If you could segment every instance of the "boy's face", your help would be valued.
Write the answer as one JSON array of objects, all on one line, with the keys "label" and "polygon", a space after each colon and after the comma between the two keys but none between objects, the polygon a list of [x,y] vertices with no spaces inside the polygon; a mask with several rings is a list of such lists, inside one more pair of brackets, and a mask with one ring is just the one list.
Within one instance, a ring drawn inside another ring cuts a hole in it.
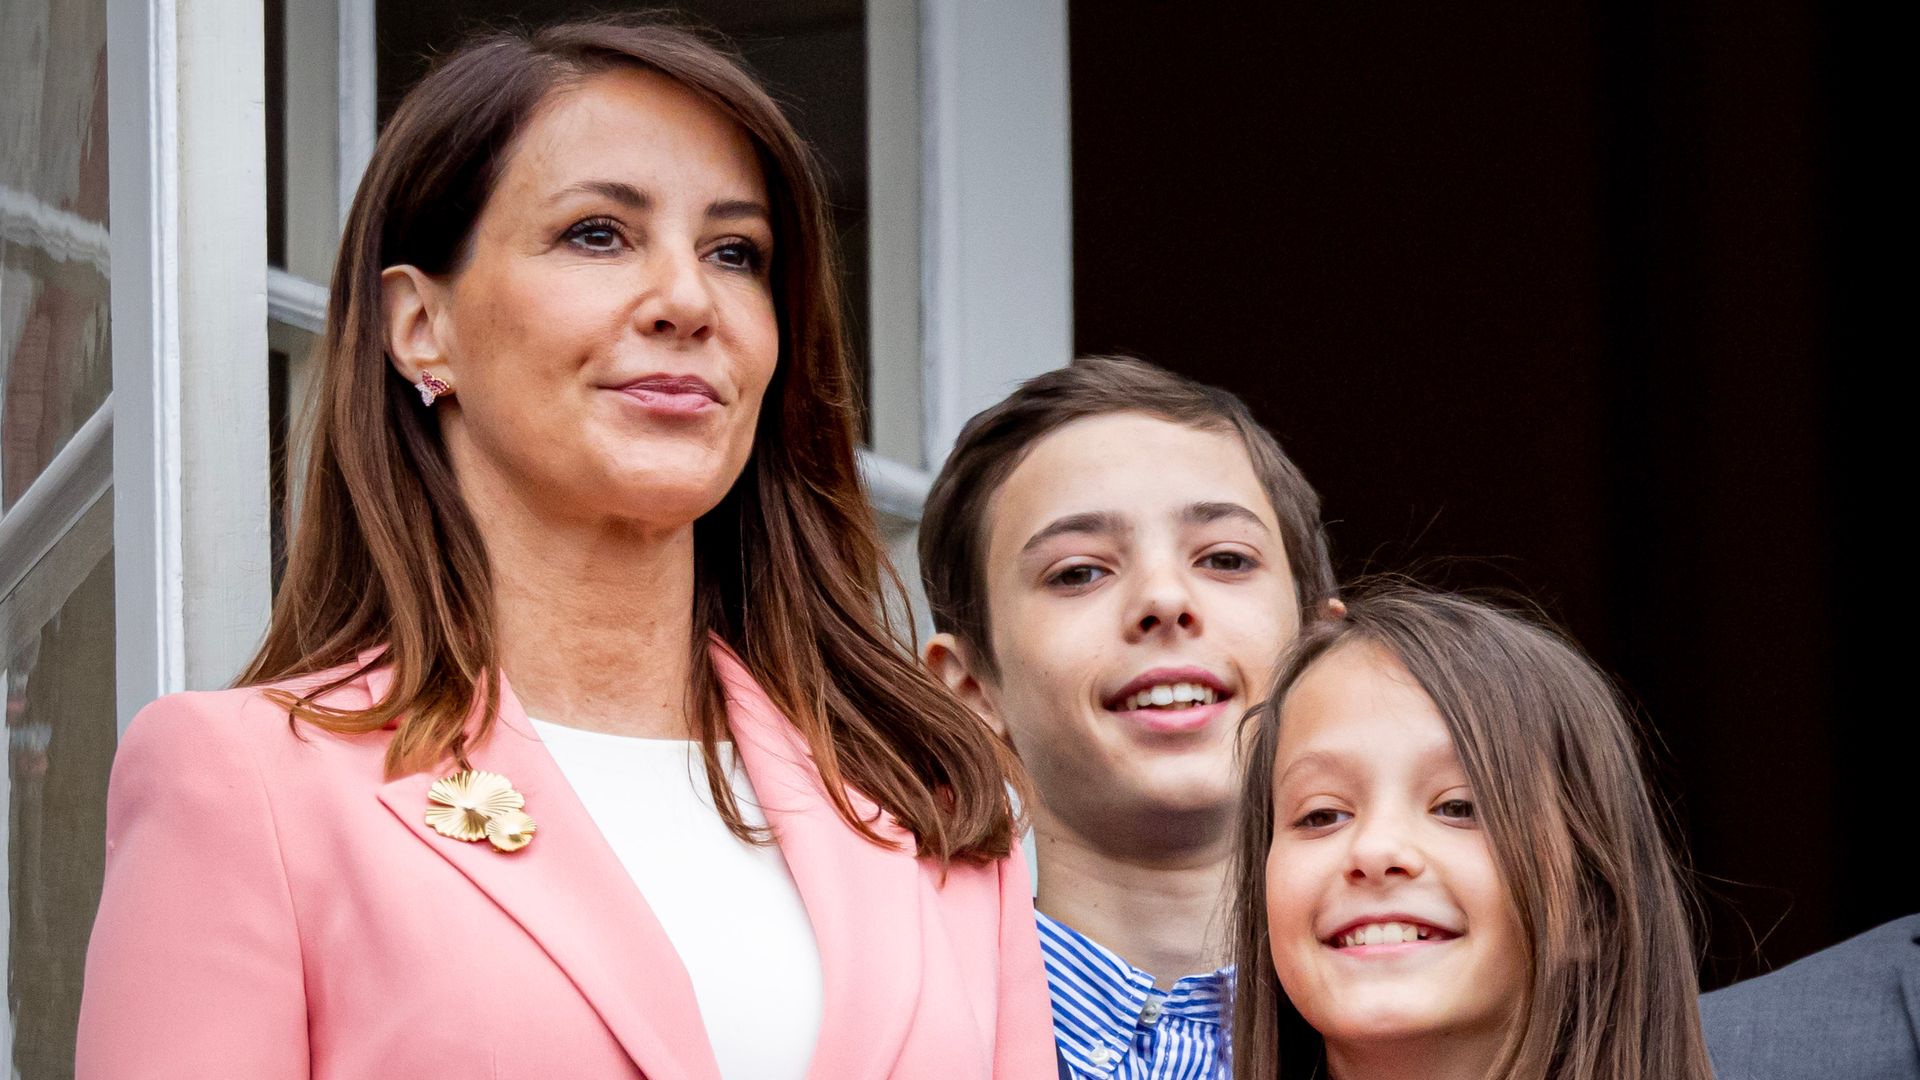
[{"label": "boy's face", "polygon": [[1301,616],[1279,524],[1243,445],[1235,434],[1200,430],[1141,414],[1123,413],[1077,420],[1039,441],[989,502],[985,531],[988,620],[997,676],[972,680],[961,692],[1011,739],[1034,779],[1045,813],[1090,843],[1143,854],[1224,840],[1237,792],[1235,756],[1241,717],[1268,686],[1277,655],[1298,631]]}]

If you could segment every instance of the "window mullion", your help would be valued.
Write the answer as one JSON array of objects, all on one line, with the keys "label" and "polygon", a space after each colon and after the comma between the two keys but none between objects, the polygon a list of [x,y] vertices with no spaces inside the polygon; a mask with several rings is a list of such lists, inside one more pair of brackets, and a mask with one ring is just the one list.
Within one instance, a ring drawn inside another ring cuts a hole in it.
[{"label": "window mullion", "polygon": [[266,306],[264,64],[264,10],[258,0],[108,0],[113,276],[115,543],[119,713],[123,726],[139,706],[163,693],[230,683],[257,645],[269,603],[267,440]]}]

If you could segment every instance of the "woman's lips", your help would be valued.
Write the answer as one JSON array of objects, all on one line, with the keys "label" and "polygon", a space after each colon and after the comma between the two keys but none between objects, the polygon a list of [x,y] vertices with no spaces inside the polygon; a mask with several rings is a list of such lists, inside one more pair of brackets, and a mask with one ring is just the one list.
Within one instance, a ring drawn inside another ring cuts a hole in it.
[{"label": "woman's lips", "polygon": [[650,411],[670,415],[692,415],[711,408],[717,408],[717,403],[711,398],[701,394],[665,392],[650,389],[629,387],[621,389],[621,393]]},{"label": "woman's lips", "polygon": [[653,376],[612,388],[650,413],[665,416],[692,416],[719,406],[718,395],[708,383],[696,377],[680,376]]}]

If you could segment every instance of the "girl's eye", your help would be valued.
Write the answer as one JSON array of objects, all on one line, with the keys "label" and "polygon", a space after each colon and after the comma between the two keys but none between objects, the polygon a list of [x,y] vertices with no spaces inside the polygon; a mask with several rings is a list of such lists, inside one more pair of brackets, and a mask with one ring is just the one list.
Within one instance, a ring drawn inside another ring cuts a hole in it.
[{"label": "girl's eye", "polygon": [[1476,821],[1476,811],[1474,803],[1467,799],[1456,798],[1443,801],[1434,807],[1433,813],[1444,819],[1463,823]]},{"label": "girl's eye", "polygon": [[1318,808],[1307,812],[1294,822],[1296,828],[1310,829],[1319,829],[1328,828],[1339,824],[1351,815],[1345,811],[1329,808]]},{"label": "girl's eye", "polygon": [[763,267],[765,260],[760,247],[751,241],[743,240],[732,240],[721,245],[713,251],[710,257],[720,265],[733,269],[757,272]]},{"label": "girl's eye", "polygon": [[1047,579],[1048,584],[1056,587],[1071,588],[1083,587],[1091,584],[1108,574],[1107,570],[1091,564],[1081,564],[1064,568],[1056,572]]},{"label": "girl's eye", "polygon": [[1251,557],[1241,552],[1233,551],[1219,551],[1204,555],[1200,563],[1208,569],[1228,573],[1240,572],[1253,569],[1257,564]]},{"label": "girl's eye", "polygon": [[625,242],[615,223],[607,219],[588,219],[575,224],[566,231],[565,239],[574,246],[591,252],[602,253],[616,251]]}]

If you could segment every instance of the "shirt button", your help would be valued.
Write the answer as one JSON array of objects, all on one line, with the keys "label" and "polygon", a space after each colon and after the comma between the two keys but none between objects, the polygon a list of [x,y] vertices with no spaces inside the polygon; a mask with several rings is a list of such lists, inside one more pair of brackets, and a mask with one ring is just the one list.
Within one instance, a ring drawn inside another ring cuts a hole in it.
[{"label": "shirt button", "polygon": [[1110,1063],[1112,1056],[1111,1051],[1104,1045],[1092,1047],[1089,1056],[1089,1060],[1095,1067],[1103,1069]]},{"label": "shirt button", "polygon": [[1163,1006],[1160,998],[1150,997],[1143,1006],[1140,1017],[1142,1022],[1148,1025],[1153,1025],[1161,1014]]}]

